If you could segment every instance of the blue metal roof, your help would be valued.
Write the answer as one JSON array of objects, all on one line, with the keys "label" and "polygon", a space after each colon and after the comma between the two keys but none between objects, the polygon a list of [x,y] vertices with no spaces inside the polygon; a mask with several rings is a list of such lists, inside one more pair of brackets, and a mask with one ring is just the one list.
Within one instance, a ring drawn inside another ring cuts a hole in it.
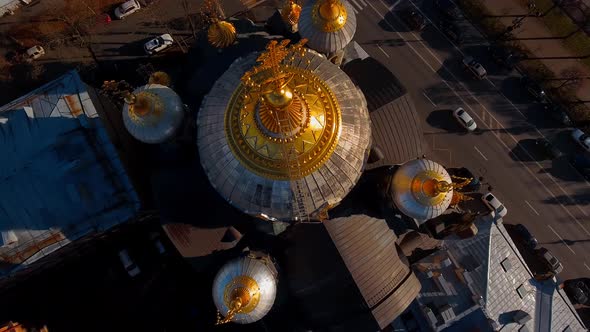
[{"label": "blue metal roof", "polygon": [[[84,84],[76,72],[72,71],[56,80],[5,106],[0,109],[0,226],[1,237],[0,260],[9,265],[11,270],[40,258],[67,243],[94,231],[104,231],[133,217],[139,209],[139,201],[114,147],[111,143]],[[10,271],[0,269],[0,275]]]}]

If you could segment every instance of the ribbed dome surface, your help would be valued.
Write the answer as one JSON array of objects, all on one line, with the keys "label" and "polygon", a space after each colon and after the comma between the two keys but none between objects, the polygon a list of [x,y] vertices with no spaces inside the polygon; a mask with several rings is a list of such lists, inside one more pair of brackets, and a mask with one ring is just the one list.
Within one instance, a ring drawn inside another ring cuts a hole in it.
[{"label": "ribbed dome surface", "polygon": [[302,38],[308,39],[307,45],[311,48],[319,52],[327,54],[342,50],[352,39],[355,33],[357,24],[354,10],[351,4],[345,0],[340,0],[346,11],[346,20],[342,28],[335,31],[327,32],[321,28],[323,22],[317,13],[318,9],[317,3],[322,2],[326,0],[309,0],[302,8],[298,24],[299,32]]},{"label": "ribbed dome surface", "polygon": [[229,310],[229,301],[232,291],[240,287],[247,287],[252,294],[257,294],[252,299],[250,303],[243,305],[244,312],[237,313],[232,320],[233,323],[246,324],[256,322],[267,314],[273,306],[275,300],[277,288],[277,272],[272,262],[268,259],[257,258],[251,255],[232,260],[227,263],[220,269],[213,282],[213,299],[216,306],[220,313],[225,316]]},{"label": "ribbed dome surface", "polygon": [[397,170],[393,177],[390,189],[395,205],[406,215],[420,221],[425,221],[436,217],[443,213],[449,206],[451,202],[453,194],[453,190],[432,195],[429,191],[432,180],[443,181],[452,185],[452,180],[450,176],[443,166],[433,161],[425,159],[418,159],[406,163]]},{"label": "ribbed dome surface", "polygon": [[149,106],[145,114],[134,111],[134,107],[125,103],[122,113],[124,125],[130,134],[141,142],[154,144],[164,142],[172,137],[181,125],[184,115],[183,104],[180,98],[171,88],[157,84],[147,84],[136,89],[133,93],[139,99],[143,98]]},{"label": "ribbed dome surface", "polygon": [[[310,155],[309,163],[301,166],[304,171],[295,176],[297,182],[286,180],[280,169],[280,139],[268,138],[262,129],[256,127],[258,119],[253,117],[237,117],[238,120],[227,119],[225,113],[235,109],[232,99],[240,93],[237,89],[244,89],[240,80],[243,74],[255,65],[256,54],[236,60],[215,84],[208,95],[204,99],[197,118],[198,144],[201,163],[213,187],[234,206],[244,212],[259,217],[289,221],[295,216],[301,216],[301,209],[305,209],[305,214],[310,215],[324,207],[338,204],[348,193],[356,183],[364,168],[371,137],[369,117],[364,96],[342,70],[314,52],[307,52],[303,58],[296,59],[293,64],[295,71],[308,70],[330,92],[324,102],[332,105],[331,97],[337,105],[335,112],[340,111],[339,119],[311,118],[303,129],[305,133],[293,134],[294,143],[308,136],[307,141],[296,147],[302,155],[313,153],[316,146],[326,144],[326,149],[318,151],[318,155]],[[317,98],[310,101],[316,92],[309,89],[307,83],[292,88],[305,98],[301,101],[308,105],[305,117],[317,114],[320,102]],[[315,136],[327,127],[325,123],[333,123],[334,136]],[[228,123],[235,128],[228,133]],[[325,156],[325,159],[314,160],[318,156]],[[253,106],[252,112],[262,112]],[[235,121],[245,121],[236,126]],[[298,77],[290,82],[298,82]],[[326,142],[319,139],[326,137]]]}]

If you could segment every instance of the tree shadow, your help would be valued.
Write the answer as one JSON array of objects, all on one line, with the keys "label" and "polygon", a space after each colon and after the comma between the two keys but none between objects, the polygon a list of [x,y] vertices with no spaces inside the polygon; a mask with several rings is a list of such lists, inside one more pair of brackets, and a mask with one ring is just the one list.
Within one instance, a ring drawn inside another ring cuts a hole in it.
[{"label": "tree shadow", "polygon": [[405,25],[407,24],[401,23],[402,21],[400,14],[402,13],[399,11],[390,11],[385,14],[384,19],[381,19],[378,23],[379,27],[385,31],[390,32],[408,32],[412,30]]},{"label": "tree shadow", "polygon": [[520,82],[520,78],[515,76],[511,76],[503,80],[501,85],[500,90],[508,99],[514,103],[519,103],[519,104],[531,102],[531,98]]},{"label": "tree shadow", "polygon": [[564,205],[568,206],[569,205],[586,205],[590,204],[590,193],[577,193],[572,195],[560,195],[544,199],[543,202],[549,204]]},{"label": "tree shadow", "polygon": [[522,139],[517,144],[509,153],[510,156],[514,161],[521,162],[542,161],[547,159],[544,153],[543,154],[535,139]]}]

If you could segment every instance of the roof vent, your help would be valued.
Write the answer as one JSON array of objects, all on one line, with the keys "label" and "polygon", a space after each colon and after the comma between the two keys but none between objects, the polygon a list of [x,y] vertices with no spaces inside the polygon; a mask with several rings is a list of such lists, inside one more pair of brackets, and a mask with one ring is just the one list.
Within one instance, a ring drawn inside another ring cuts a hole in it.
[{"label": "roof vent", "polygon": [[523,284],[521,284],[516,290],[522,300],[527,294],[527,290],[525,285]]},{"label": "roof vent", "polygon": [[512,267],[510,259],[507,256],[501,263],[502,266],[505,272],[508,272],[511,268]]},{"label": "roof vent", "polygon": [[452,265],[452,261],[448,257],[440,263],[443,268],[448,267]]}]

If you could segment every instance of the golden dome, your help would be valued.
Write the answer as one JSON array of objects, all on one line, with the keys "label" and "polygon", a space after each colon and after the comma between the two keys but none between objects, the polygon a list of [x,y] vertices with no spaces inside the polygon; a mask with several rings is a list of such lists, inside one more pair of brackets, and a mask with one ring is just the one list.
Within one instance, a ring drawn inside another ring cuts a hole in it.
[{"label": "golden dome", "polygon": [[296,3],[292,0],[287,0],[289,1],[286,1],[285,5],[281,11],[281,15],[284,21],[292,25],[294,25],[298,23],[301,11],[301,6]]},{"label": "golden dome", "polygon": [[283,60],[293,52],[304,52],[303,42],[293,47],[294,51],[287,50],[288,41],[279,44],[273,40],[267,47],[269,53],[263,53],[257,60],[262,63],[244,75],[241,83],[234,92],[225,114],[225,129],[230,148],[236,157],[246,168],[263,177],[279,180],[290,180],[302,178],[316,170],[326,162],[336,147],[341,130],[341,112],[338,102],[328,85],[309,70],[289,65]]},{"label": "golden dome", "polygon": [[233,24],[229,22],[225,21],[219,21],[214,23],[209,26],[207,35],[209,43],[213,46],[219,48],[223,48],[227,47],[231,45],[235,42],[236,38],[236,30]]},{"label": "golden dome", "polygon": [[325,32],[334,32],[343,28],[346,23],[348,15],[347,11],[343,3],[339,0],[318,0],[314,5],[312,11],[312,19],[314,24],[320,29]]},{"label": "golden dome", "polygon": [[[161,99],[156,94],[144,90],[135,94],[131,95],[130,102],[128,108],[128,113],[131,120],[137,123],[143,123],[149,120],[152,121],[156,121],[160,117],[164,110],[164,105]],[[149,118],[148,115],[152,115]]]},{"label": "golden dome", "polygon": [[148,82],[150,84],[157,84],[165,86],[170,86],[170,82],[171,82],[170,76],[166,73],[162,71],[156,71],[150,75]]},{"label": "golden dome", "polygon": [[416,175],[412,180],[411,185],[411,190],[415,198],[425,206],[435,206],[444,201],[448,193],[452,193],[453,189],[452,184],[447,181],[444,176],[437,172],[429,170],[424,170]]}]

